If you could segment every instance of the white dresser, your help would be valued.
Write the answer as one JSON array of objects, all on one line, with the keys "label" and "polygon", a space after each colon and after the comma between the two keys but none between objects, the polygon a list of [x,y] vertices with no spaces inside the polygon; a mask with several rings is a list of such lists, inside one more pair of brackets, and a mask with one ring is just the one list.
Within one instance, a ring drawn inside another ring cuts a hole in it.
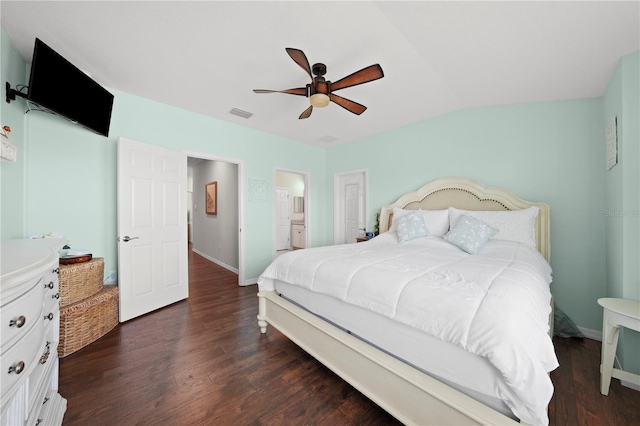
[{"label": "white dresser", "polygon": [[58,302],[59,297],[58,288],[59,259],[58,252],[66,242],[62,239],[41,239],[15,240],[2,241],[0,251],[0,375],[1,398],[0,425],[61,425],[67,402],[58,392],[58,357],[57,352],[60,318]]}]

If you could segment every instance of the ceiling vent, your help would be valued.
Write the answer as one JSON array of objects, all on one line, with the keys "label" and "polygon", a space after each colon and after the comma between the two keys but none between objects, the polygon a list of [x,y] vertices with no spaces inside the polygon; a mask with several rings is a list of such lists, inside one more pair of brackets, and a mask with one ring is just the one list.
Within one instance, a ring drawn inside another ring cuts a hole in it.
[{"label": "ceiling vent", "polygon": [[317,139],[319,141],[328,144],[332,143],[340,139],[338,138],[330,135],[326,135],[322,137]]},{"label": "ceiling vent", "polygon": [[229,111],[231,114],[247,119],[249,118],[254,114],[237,108],[233,108],[233,109]]}]

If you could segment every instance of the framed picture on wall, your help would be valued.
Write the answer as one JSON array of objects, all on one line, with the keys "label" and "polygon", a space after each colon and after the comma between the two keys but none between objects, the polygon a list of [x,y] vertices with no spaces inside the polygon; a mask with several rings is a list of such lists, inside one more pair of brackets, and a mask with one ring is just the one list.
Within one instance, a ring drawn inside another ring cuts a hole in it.
[{"label": "framed picture on wall", "polygon": [[209,183],[205,185],[206,209],[206,214],[215,215],[217,214],[217,181]]}]

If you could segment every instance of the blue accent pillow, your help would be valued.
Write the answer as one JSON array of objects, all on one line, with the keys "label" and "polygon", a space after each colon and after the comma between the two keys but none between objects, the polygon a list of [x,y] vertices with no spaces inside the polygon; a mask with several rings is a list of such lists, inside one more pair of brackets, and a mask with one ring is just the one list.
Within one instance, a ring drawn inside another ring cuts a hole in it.
[{"label": "blue accent pillow", "polygon": [[468,253],[473,254],[477,254],[482,246],[493,236],[500,232],[480,220],[464,214],[459,219],[454,227],[443,238],[462,249]]},{"label": "blue accent pillow", "polygon": [[399,242],[403,243],[416,238],[425,237],[429,235],[422,211],[415,211],[399,218],[395,222]]}]

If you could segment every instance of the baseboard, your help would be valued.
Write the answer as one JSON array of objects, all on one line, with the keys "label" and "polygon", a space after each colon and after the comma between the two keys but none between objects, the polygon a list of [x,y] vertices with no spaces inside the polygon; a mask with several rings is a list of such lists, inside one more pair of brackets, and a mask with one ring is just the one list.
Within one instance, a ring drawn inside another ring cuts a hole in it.
[{"label": "baseboard", "polygon": [[578,326],[579,331],[587,338],[598,341],[602,341],[602,332],[601,330],[597,330],[589,329],[581,327]]},{"label": "baseboard", "polygon": [[620,380],[621,385],[623,386],[640,392],[640,386],[637,385],[633,383]]},{"label": "baseboard", "polygon": [[224,263],[194,248],[193,247],[192,251],[197,254],[214,263],[228,270],[237,274],[239,273],[238,269]]},{"label": "baseboard", "polygon": [[250,278],[252,279],[245,280],[243,284],[240,285],[245,286],[246,286],[258,284],[257,283],[258,278]]}]

